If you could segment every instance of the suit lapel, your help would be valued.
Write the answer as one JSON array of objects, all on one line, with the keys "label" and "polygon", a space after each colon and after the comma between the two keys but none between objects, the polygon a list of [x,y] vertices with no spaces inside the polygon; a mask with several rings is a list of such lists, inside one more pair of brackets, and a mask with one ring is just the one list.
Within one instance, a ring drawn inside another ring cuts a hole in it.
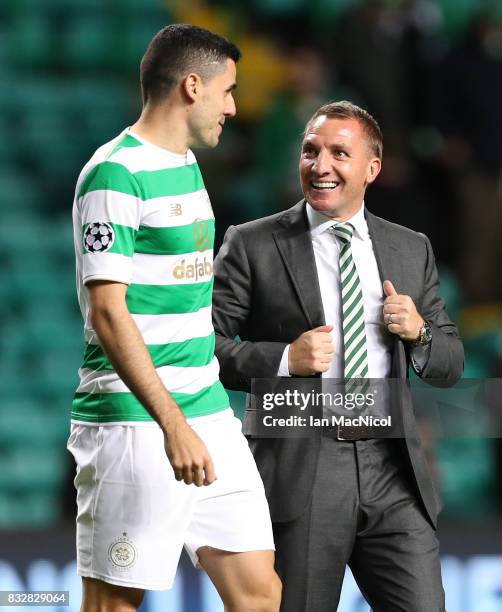
[{"label": "suit lapel", "polygon": [[[325,320],[311,238],[305,210],[305,201],[303,200],[285,212],[278,219],[279,229],[273,233],[274,239],[309,324],[313,327],[325,324]],[[403,273],[399,249],[393,240],[387,224],[382,220],[366,210],[366,217],[381,280],[390,279],[399,293],[402,283]]]},{"label": "suit lapel", "polygon": [[301,306],[311,329],[325,324],[324,314],[313,250],[311,237],[305,211],[305,203],[302,201],[287,211],[277,220],[281,227],[272,234],[291,280]]},{"label": "suit lapel", "polygon": [[371,239],[380,276],[381,281],[390,280],[394,285],[399,293],[402,277],[402,271],[401,260],[398,247],[394,242],[392,238],[392,233],[388,231],[388,228],[383,221],[366,210],[366,218]]},{"label": "suit lapel", "polygon": [[[389,229],[390,225],[366,210],[366,217],[368,228],[370,234],[381,281],[390,280],[399,294],[404,281],[403,277],[402,258],[402,254],[399,248],[393,240],[392,233]],[[406,378],[407,366],[405,351],[403,342],[395,334],[394,341],[391,377],[396,378]]]}]

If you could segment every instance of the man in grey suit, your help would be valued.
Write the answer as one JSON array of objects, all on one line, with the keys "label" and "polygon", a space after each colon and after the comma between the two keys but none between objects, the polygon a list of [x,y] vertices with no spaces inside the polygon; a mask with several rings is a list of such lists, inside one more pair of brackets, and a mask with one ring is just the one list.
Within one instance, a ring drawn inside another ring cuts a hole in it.
[{"label": "man in grey suit", "polygon": [[[346,101],[323,105],[307,123],[301,150],[299,169],[304,199],[287,211],[235,227],[230,227],[214,264],[215,282],[213,306],[216,347],[223,383],[229,388],[250,392],[252,379],[286,376],[407,380],[410,365],[429,385],[452,386],[462,375],[463,351],[456,326],[452,323],[437,292],[438,276],[430,243],[425,236],[372,215],[364,206],[365,188],[377,178],[382,162],[382,136],[377,122],[364,110]],[[264,438],[257,434],[248,409],[244,427],[265,485],[271,512],[277,551],[276,567],[283,581],[282,612],[331,612],[337,609],[345,567],[348,563],[361,590],[375,612],[439,612],[445,610],[436,529],[439,502],[420,445],[410,396],[400,395],[397,409],[402,438],[378,438],[370,428],[339,428],[333,433],[303,438]]]}]

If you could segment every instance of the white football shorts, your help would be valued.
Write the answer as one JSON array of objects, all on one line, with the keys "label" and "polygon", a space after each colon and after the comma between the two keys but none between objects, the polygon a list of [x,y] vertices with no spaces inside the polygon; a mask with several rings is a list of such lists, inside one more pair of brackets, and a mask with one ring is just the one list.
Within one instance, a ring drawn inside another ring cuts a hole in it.
[{"label": "white football shorts", "polygon": [[166,590],[172,587],[183,544],[194,564],[198,566],[197,550],[204,546],[235,552],[262,550],[274,550],[271,522],[262,482],[253,457],[242,433],[240,420],[229,409],[211,415],[189,419],[189,423],[206,444],[214,463],[217,480],[209,486],[198,487],[176,481],[164,448],[164,436],[156,423],[99,425],[72,423],[68,447],[78,464],[75,485],[77,492],[77,565],[79,575],[98,579],[115,585],[154,590]]}]

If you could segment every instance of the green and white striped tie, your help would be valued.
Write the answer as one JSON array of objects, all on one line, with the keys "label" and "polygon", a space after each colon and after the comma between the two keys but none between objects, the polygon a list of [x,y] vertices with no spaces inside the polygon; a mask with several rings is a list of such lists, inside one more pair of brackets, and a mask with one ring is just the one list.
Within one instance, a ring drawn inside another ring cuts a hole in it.
[{"label": "green and white striped tie", "polygon": [[342,319],[344,350],[344,379],[359,378],[366,378],[368,374],[368,362],[362,289],[360,281],[352,254],[351,244],[354,228],[350,223],[344,223],[333,226],[333,231],[341,243],[341,247],[339,259],[341,286]]}]

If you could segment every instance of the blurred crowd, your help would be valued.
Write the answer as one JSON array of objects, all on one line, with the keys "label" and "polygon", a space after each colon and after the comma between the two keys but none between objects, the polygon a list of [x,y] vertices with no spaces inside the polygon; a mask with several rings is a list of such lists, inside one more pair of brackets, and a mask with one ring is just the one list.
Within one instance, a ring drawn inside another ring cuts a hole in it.
[{"label": "blurred crowd", "polygon": [[[28,416],[44,410],[61,425],[54,443],[63,447],[70,401],[83,342],[74,292],[71,223],[71,204],[77,174],[94,149],[134,121],[140,110],[138,65],[149,38],[168,22],[191,22],[228,36],[244,51],[238,74],[237,117],[228,122],[219,148],[197,154],[217,218],[217,243],[228,226],[285,209],[301,198],[297,169],[301,134],[306,121],[317,107],[329,100],[348,99],[368,109],[380,123],[384,136],[383,172],[368,192],[367,207],[374,213],[427,234],[433,243],[450,315],[459,322],[467,353],[466,378],[502,377],[502,282],[498,276],[502,253],[502,4],[487,0],[256,0],[240,4],[227,0],[44,0],[6,0],[0,4],[0,76],[5,86],[0,91],[2,227],[0,231],[1,316],[0,329],[3,345],[0,420],[8,422],[22,405]],[[464,407],[466,436],[441,439],[426,420],[422,429],[431,451],[431,461],[446,500],[446,513],[453,517],[483,517],[499,511],[501,503],[502,448],[498,439],[489,437],[489,425],[480,426],[477,412]],[[16,508],[26,507],[25,489],[0,476],[0,527],[16,526]],[[69,460],[58,458],[52,501],[38,520],[40,526],[61,515],[61,491],[73,498],[69,475],[67,488],[60,486],[71,469]],[[8,436],[0,432],[0,467],[13,465]],[[17,467],[21,475],[30,468]]]}]

